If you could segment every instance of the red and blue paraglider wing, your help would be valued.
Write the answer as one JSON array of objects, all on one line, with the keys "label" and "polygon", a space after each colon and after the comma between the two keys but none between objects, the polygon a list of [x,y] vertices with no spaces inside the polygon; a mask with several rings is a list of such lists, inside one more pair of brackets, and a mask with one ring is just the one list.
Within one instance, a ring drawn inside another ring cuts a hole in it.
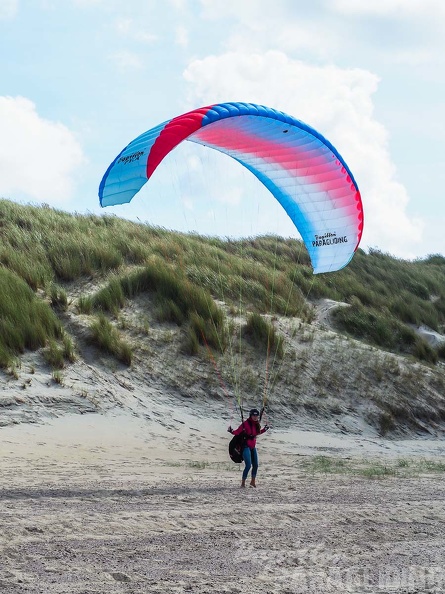
[{"label": "red and blue paraglider wing", "polygon": [[102,207],[129,202],[148,180],[166,155],[184,140],[198,143],[231,156],[254,174],[280,203],[297,228],[307,248],[315,273],[335,271],[347,265],[359,245],[363,229],[363,209],[359,189],[350,170],[337,150],[316,130],[287,114],[267,107],[246,103],[224,103],[201,108],[174,118],[155,127],[136,138],[119,154],[106,171],[99,188],[99,196]]}]

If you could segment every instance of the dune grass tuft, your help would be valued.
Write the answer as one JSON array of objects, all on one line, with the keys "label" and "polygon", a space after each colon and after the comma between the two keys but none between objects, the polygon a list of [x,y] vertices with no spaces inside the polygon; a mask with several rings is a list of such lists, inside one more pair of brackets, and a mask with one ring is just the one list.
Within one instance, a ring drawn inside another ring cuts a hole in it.
[{"label": "dune grass tuft", "polygon": [[273,324],[257,313],[252,313],[249,316],[243,331],[244,334],[251,342],[255,346],[265,353],[282,358],[284,351],[283,346],[284,342],[283,337],[279,336],[274,328]]},{"label": "dune grass tuft", "polygon": [[27,284],[13,272],[1,267],[0,269],[0,366],[7,367],[11,365],[17,355],[23,352],[27,349],[34,350],[44,346],[49,340],[62,338],[63,332],[62,325],[49,305],[44,301],[38,298]]},{"label": "dune grass tuft", "polygon": [[113,356],[126,365],[130,366],[133,358],[133,353],[129,344],[122,339],[117,329],[106,317],[103,313],[100,313],[92,323],[90,327],[90,337],[91,343],[97,346]]}]

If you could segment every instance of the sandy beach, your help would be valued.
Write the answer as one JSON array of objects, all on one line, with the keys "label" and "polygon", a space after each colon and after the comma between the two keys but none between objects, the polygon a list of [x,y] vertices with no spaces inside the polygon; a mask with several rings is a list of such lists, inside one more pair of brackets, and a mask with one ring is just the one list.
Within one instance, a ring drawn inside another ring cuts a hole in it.
[{"label": "sandy beach", "polygon": [[160,397],[151,403],[151,415],[113,409],[103,414],[68,415],[37,424],[23,424],[1,428],[0,459],[1,568],[0,583],[2,593],[88,594],[97,593],[231,593],[400,592],[406,593],[441,592],[445,589],[445,487],[442,463],[445,447],[441,440],[390,441],[371,436],[350,436],[317,431],[274,428],[260,439],[260,468],[257,488],[240,489],[241,467],[231,462],[227,454],[228,437],[223,407],[214,406],[214,417],[209,416],[209,408],[191,402],[182,407]]}]

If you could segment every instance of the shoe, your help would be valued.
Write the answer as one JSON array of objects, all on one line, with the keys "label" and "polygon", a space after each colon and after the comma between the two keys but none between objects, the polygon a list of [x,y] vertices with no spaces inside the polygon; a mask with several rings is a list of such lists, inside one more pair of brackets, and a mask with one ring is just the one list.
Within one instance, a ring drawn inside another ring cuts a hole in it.
[{"label": "shoe", "polygon": [[252,487],[256,488],[256,485],[255,478],[252,478],[250,482],[250,487]]},{"label": "shoe", "polygon": [[245,486],[245,480],[242,480],[240,487],[243,488],[245,488],[246,484]]}]

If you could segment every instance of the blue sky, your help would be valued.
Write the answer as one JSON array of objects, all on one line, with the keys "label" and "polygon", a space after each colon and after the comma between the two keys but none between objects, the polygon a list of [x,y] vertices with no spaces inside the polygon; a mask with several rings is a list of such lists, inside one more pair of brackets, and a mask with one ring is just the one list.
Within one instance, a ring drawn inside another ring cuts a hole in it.
[{"label": "blue sky", "polygon": [[26,203],[45,203],[72,212],[110,213],[170,228],[226,236],[275,232],[286,237],[299,235],[269,194],[234,161],[210,151],[184,142],[158,169],[152,179],[129,205],[102,210],[98,205],[97,188],[108,165],[126,144],[139,134],[161,122],[193,108],[222,101],[249,101],[280,109],[315,127],[335,145],[350,167],[361,189],[365,212],[364,250],[372,246],[407,259],[444,252],[445,120],[445,5],[442,0],[224,0],[0,0],[0,197]]}]

